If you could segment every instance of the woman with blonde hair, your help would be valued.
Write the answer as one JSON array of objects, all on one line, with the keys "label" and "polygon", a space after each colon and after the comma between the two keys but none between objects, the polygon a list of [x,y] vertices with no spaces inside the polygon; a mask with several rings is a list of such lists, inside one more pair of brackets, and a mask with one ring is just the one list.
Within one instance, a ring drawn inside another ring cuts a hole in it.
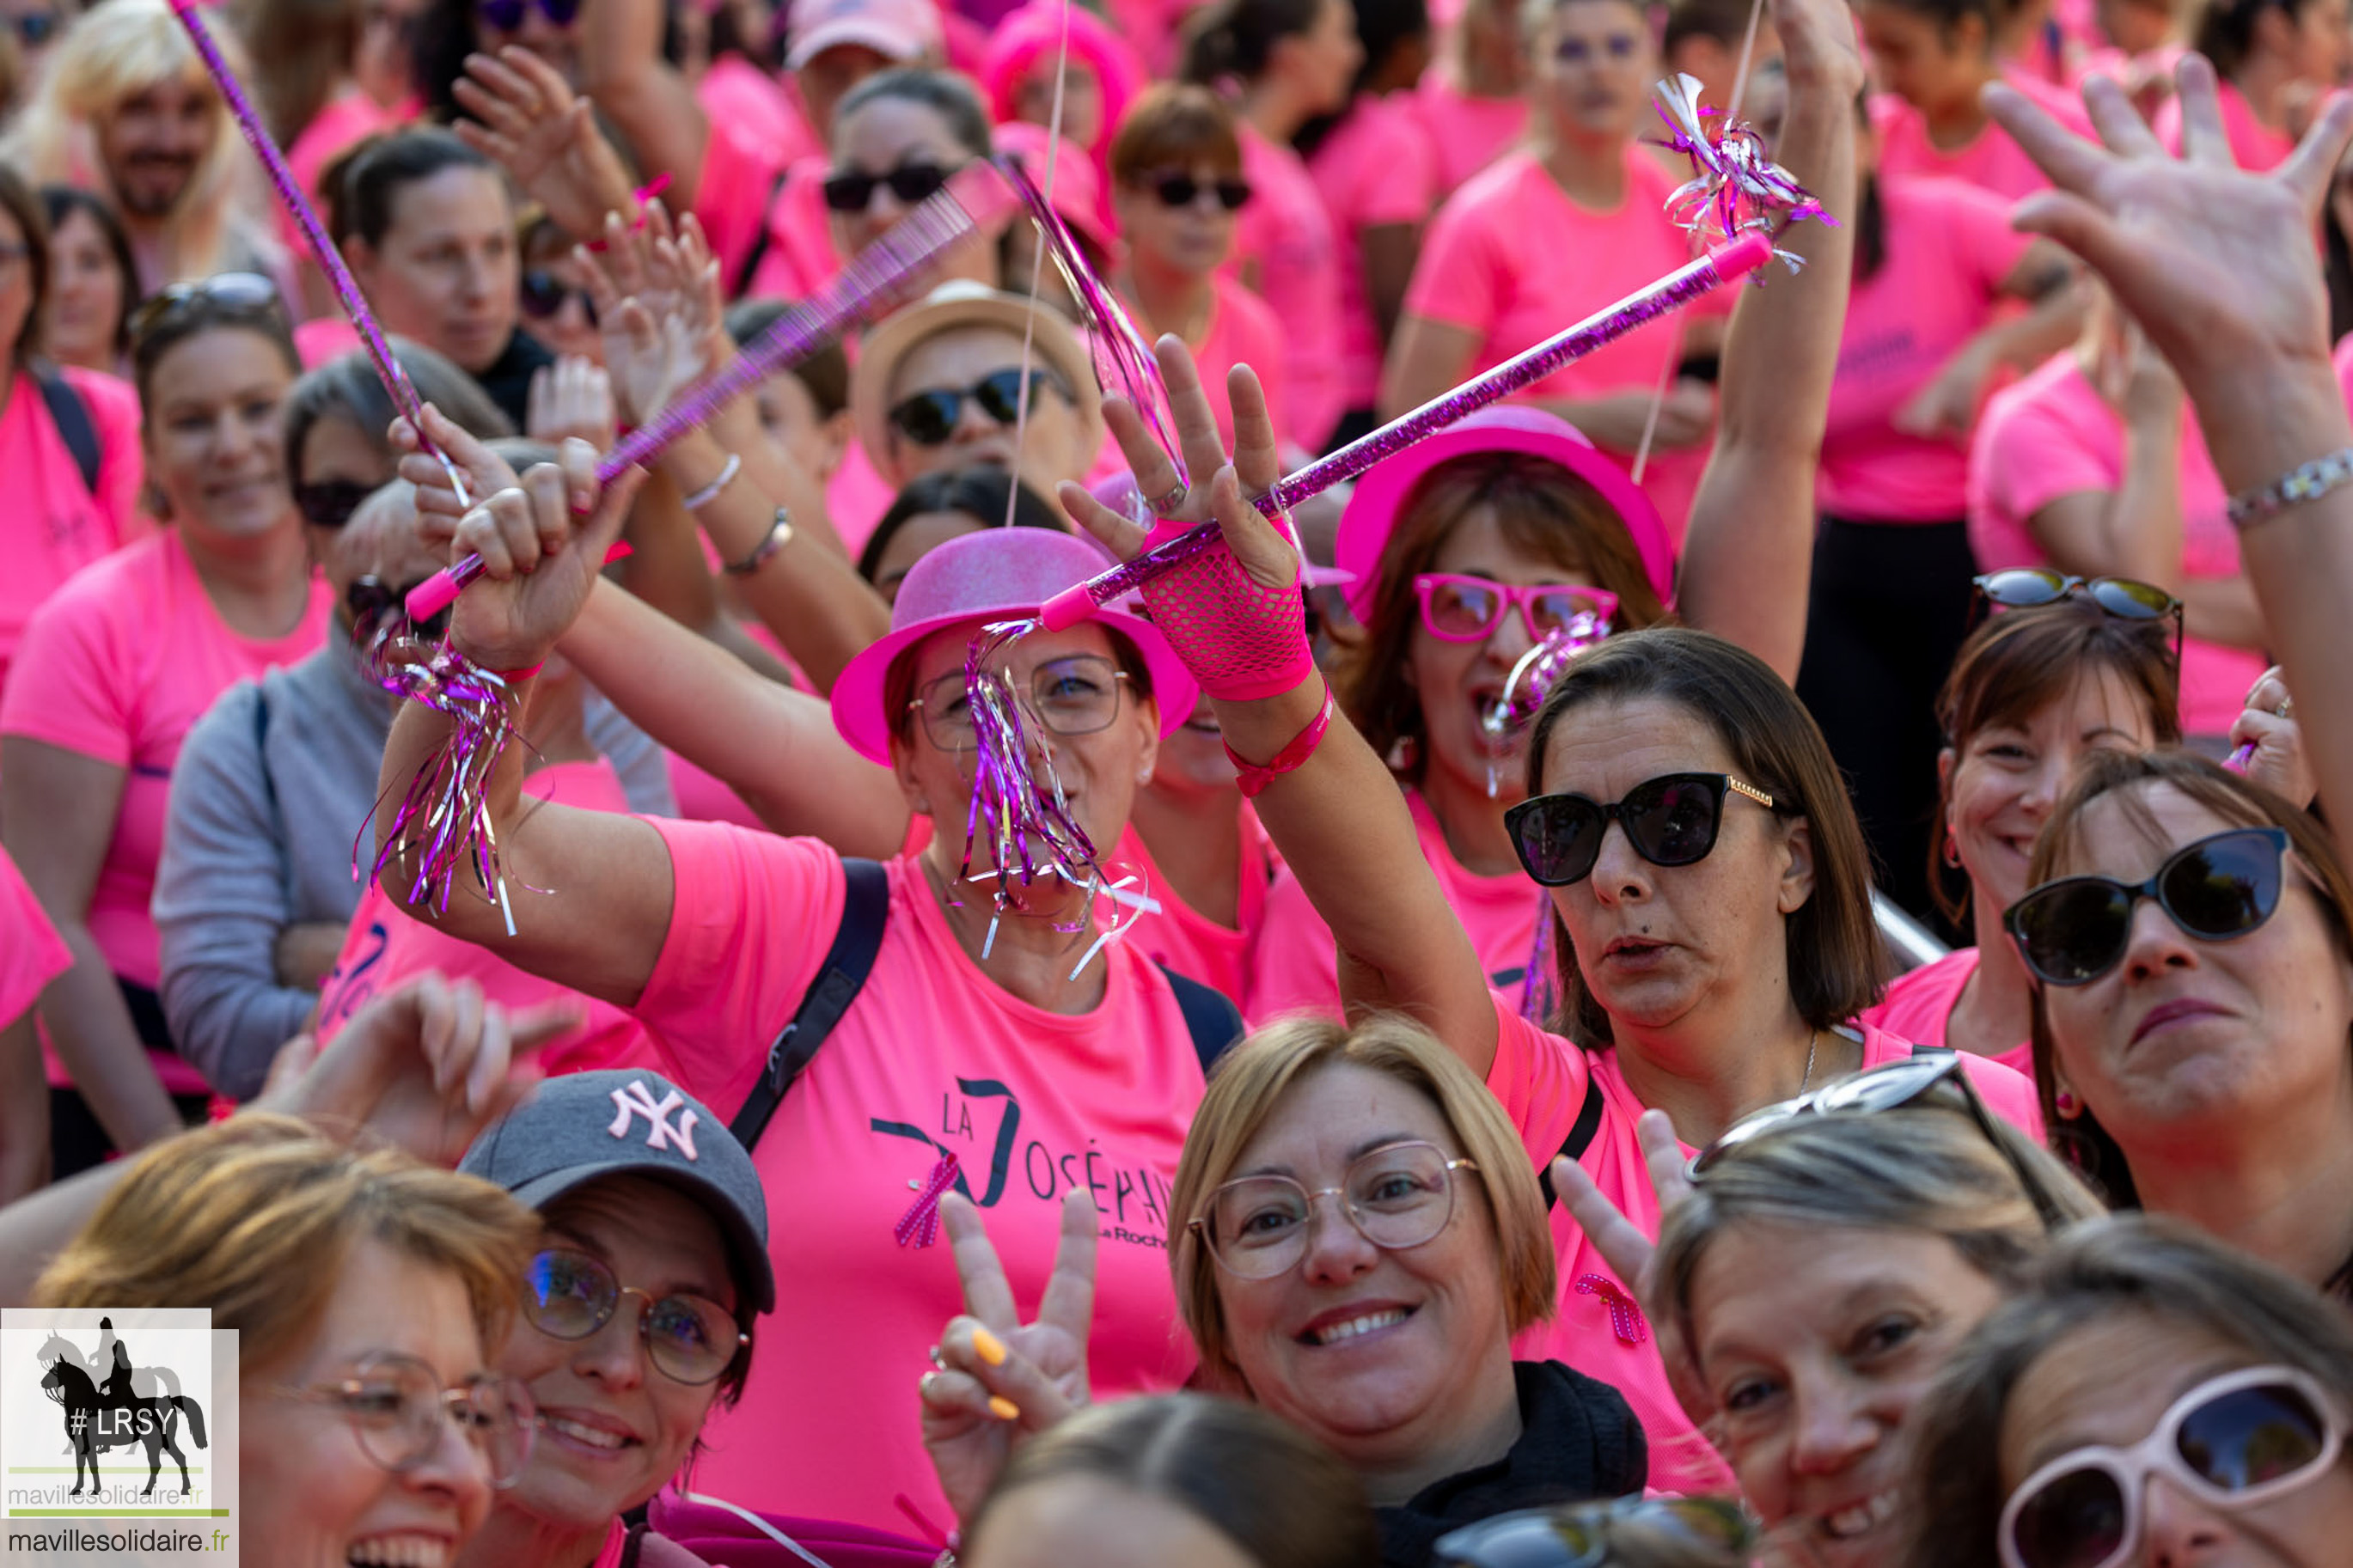
[{"label": "woman with blonde hair", "polygon": [[[0,143],[0,160],[35,182],[93,187],[110,199],[129,233],[143,293],[180,281],[239,269],[282,274],[286,257],[272,235],[263,188],[227,110],[168,0],[112,0],[79,16],[54,49],[37,91]],[[252,79],[250,66],[236,39],[221,30],[219,46],[240,79]]]}]

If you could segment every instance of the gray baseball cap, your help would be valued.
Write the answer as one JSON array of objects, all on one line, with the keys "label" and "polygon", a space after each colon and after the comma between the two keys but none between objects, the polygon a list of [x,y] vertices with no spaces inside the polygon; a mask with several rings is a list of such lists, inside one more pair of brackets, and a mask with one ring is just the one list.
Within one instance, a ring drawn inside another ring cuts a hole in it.
[{"label": "gray baseball cap", "polygon": [[746,1150],[710,1109],[651,1070],[630,1068],[571,1073],[547,1079],[530,1101],[484,1131],[466,1152],[459,1169],[498,1184],[534,1211],[585,1184],[617,1174],[635,1174],[665,1182],[703,1205],[722,1226],[750,1308],[762,1314],[774,1310],[776,1278],[767,1247],[767,1218],[762,1184]]}]

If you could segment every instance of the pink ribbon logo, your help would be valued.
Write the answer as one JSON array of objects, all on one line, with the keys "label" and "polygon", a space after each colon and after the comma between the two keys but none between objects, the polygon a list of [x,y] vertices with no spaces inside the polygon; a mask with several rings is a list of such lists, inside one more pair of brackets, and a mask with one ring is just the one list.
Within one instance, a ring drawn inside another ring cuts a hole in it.
[{"label": "pink ribbon logo", "polygon": [[894,1237],[901,1247],[928,1247],[936,1242],[941,1226],[938,1205],[943,1195],[953,1186],[958,1176],[958,1160],[953,1152],[944,1152],[922,1184],[909,1184],[916,1188],[917,1195],[912,1205],[894,1226]]},{"label": "pink ribbon logo", "polygon": [[1599,1296],[1608,1307],[1614,1332],[1620,1341],[1630,1345],[1640,1345],[1647,1340],[1649,1330],[1639,1305],[1612,1280],[1599,1274],[1587,1274],[1577,1279],[1575,1289],[1580,1294]]}]

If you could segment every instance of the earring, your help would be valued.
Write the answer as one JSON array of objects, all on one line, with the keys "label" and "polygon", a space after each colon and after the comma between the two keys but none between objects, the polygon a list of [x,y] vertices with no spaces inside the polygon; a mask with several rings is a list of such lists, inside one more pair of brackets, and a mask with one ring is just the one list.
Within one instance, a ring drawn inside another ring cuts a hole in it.
[{"label": "earring", "polygon": [[1137,782],[1139,785],[1147,785],[1151,783],[1153,776],[1153,769],[1147,766],[1140,770],[1137,774]]},{"label": "earring", "polygon": [[1946,830],[1942,852],[1943,862],[1947,868],[1961,868],[1962,863],[1958,853],[1957,837],[1949,826]]},{"label": "earring", "polygon": [[2057,1091],[2054,1097],[2056,1110],[2063,1118],[2073,1120],[2079,1115],[2082,1108],[2077,1099],[2071,1091],[2062,1089]]}]

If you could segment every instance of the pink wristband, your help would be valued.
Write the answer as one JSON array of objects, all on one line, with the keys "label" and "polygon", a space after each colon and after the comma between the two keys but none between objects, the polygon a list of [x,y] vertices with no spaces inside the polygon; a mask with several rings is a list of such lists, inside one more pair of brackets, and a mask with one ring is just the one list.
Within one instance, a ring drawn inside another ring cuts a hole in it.
[{"label": "pink wristband", "polygon": [[1255,798],[1278,776],[1294,771],[1303,764],[1320,746],[1326,734],[1335,711],[1335,700],[1327,686],[1324,701],[1315,718],[1274,757],[1263,765],[1250,763],[1226,745],[1227,753],[1239,771],[1239,787],[1245,797]]},{"label": "pink wristband", "polygon": [[511,687],[538,675],[543,669],[544,660],[519,669],[490,672]]}]

